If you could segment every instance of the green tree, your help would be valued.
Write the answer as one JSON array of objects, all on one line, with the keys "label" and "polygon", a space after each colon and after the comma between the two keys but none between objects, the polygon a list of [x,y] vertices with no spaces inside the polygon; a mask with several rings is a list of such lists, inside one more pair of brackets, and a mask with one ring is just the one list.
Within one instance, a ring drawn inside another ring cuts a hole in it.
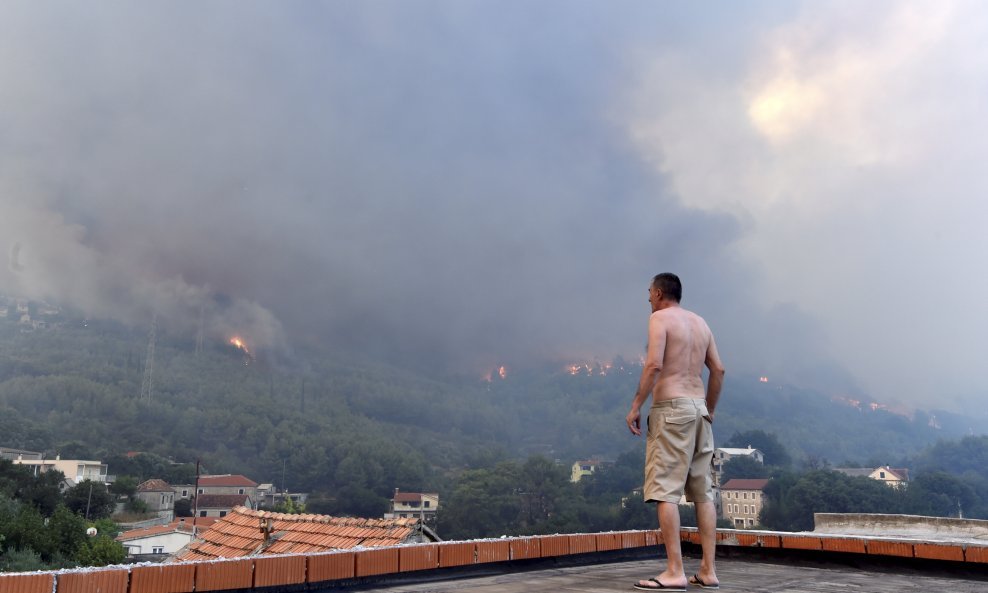
[{"label": "green tree", "polygon": [[305,503],[297,502],[290,497],[286,496],[283,500],[276,505],[273,510],[277,512],[289,514],[303,514],[307,511]]},{"label": "green tree", "polygon": [[774,434],[758,429],[736,433],[722,446],[736,448],[744,448],[751,447],[763,452],[765,465],[781,467],[789,467],[792,461],[790,455]]},{"label": "green tree", "polygon": [[78,552],[86,540],[86,532],[88,525],[84,519],[71,511],[65,505],[59,505],[48,521],[46,528],[47,535],[46,539],[50,547],[46,554],[49,559],[57,557],[68,559],[76,558]]},{"label": "green tree", "polygon": [[5,552],[0,553],[0,573],[5,572],[26,572],[46,570],[51,567],[43,561],[38,553],[30,549],[12,549]]},{"label": "green tree", "polygon": [[642,486],[643,480],[644,454],[640,448],[635,448],[620,455],[613,464],[603,464],[593,473],[584,477],[578,482],[580,491],[586,499],[595,501],[600,504],[613,504],[628,496],[631,491]]},{"label": "green tree", "polygon": [[190,499],[180,499],[175,500],[174,507],[175,517],[192,517],[192,503]]},{"label": "green tree", "polygon": [[98,534],[106,535],[111,538],[116,538],[121,532],[119,525],[109,519],[100,519],[90,523],[90,526],[96,528]]},{"label": "green tree", "polygon": [[943,517],[971,516],[971,509],[975,508],[980,502],[980,498],[974,489],[961,478],[941,471],[937,471],[919,475],[908,484],[905,491],[905,495],[908,512],[915,514]]},{"label": "green tree", "polygon": [[568,472],[564,468],[541,456],[535,456],[529,458],[522,467],[519,477],[518,494],[521,503],[520,528],[526,533],[543,533],[548,531],[553,518],[559,516],[564,504],[573,500],[576,493],[575,488],[569,480]]},{"label": "green tree", "polygon": [[66,490],[64,494],[64,500],[69,509],[82,516],[91,519],[105,518],[111,516],[115,509],[115,502],[114,497],[103,483],[85,480]]},{"label": "green tree", "polygon": [[448,539],[463,539],[504,535],[514,535],[519,533],[519,517],[522,511],[521,502],[518,496],[521,468],[515,461],[498,463],[494,468],[469,470],[462,473],[452,493],[437,515],[437,529]]},{"label": "green tree", "polygon": [[811,531],[814,527],[813,513],[898,513],[902,507],[900,493],[879,481],[861,477],[850,477],[831,470],[814,470],[801,475],[786,473],[770,481],[765,490],[766,502],[759,520],[761,524],[772,529],[791,531]]},{"label": "green tree", "polygon": [[740,456],[732,458],[724,464],[720,480],[722,485],[731,479],[738,478],[756,479],[769,477],[771,473],[769,468],[749,456]]},{"label": "green tree", "polygon": [[118,475],[116,479],[109,487],[110,492],[118,498],[129,497],[133,496],[136,492],[138,484],[136,477],[124,475]]},{"label": "green tree", "polygon": [[88,566],[104,566],[122,563],[126,556],[126,551],[122,545],[107,535],[98,535],[84,543],[77,554],[76,558],[81,565]]}]

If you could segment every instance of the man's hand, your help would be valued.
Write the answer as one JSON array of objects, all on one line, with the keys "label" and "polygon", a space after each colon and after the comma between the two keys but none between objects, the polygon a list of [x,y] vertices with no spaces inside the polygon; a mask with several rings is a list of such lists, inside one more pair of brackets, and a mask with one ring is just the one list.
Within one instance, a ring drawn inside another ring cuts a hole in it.
[{"label": "man's hand", "polygon": [[639,436],[641,435],[640,418],[640,410],[637,408],[633,408],[626,417],[626,422],[629,429],[633,435]]}]

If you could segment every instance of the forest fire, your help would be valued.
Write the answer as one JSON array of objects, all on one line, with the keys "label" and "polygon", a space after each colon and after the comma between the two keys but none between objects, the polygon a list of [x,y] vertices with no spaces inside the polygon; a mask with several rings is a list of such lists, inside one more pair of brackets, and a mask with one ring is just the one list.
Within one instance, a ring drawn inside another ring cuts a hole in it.
[{"label": "forest fire", "polygon": [[[577,363],[568,365],[563,369],[571,375],[575,375],[584,374],[588,376],[606,376],[614,367],[614,363],[610,362],[602,362],[596,361]],[[624,365],[618,367],[618,370],[624,370]]]},{"label": "forest fire", "polygon": [[254,360],[254,356],[245,343],[239,336],[235,336],[229,339],[229,344],[235,347],[244,353],[244,365],[249,365]]},{"label": "forest fire", "polygon": [[482,380],[487,383],[491,383],[495,375],[500,379],[506,379],[507,375],[507,368],[503,365],[499,365],[493,369],[488,371],[482,376]]}]

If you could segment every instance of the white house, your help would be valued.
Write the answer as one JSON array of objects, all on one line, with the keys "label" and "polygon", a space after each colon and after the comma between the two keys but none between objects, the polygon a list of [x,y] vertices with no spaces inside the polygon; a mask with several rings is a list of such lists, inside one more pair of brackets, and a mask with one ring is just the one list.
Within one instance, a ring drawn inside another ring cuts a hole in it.
[{"label": "white house", "polygon": [[115,539],[127,549],[128,556],[132,557],[151,554],[173,554],[191,542],[193,537],[192,517],[187,519],[180,519],[166,525],[160,525],[123,532]]}]

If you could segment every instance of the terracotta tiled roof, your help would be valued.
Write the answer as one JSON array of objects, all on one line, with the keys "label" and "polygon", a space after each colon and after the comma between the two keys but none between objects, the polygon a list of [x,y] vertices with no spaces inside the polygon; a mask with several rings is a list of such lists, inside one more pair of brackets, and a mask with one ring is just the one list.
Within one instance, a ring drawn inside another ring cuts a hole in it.
[{"label": "terracotta tiled roof", "polygon": [[398,492],[392,500],[395,502],[421,502],[423,496],[427,496],[438,497],[439,494],[431,493]]},{"label": "terracotta tiled roof", "polygon": [[172,524],[181,524],[190,526],[190,527],[194,525],[200,532],[207,528],[212,526],[220,517],[182,517],[174,520]]},{"label": "terracotta tiled roof", "polygon": [[185,523],[173,522],[165,525],[158,525],[146,528],[136,529],[123,532],[116,537],[116,541],[126,541],[170,533],[175,531],[179,531],[192,534],[192,526],[191,522]]},{"label": "terracotta tiled roof", "polygon": [[196,497],[193,506],[200,510],[214,508],[231,508],[244,505],[249,497],[245,494],[201,494]]},{"label": "terracotta tiled roof", "polygon": [[[296,515],[258,511],[238,507],[221,519],[175,556],[179,561],[293,553],[309,553],[352,548],[359,546],[367,547],[388,546],[406,542],[420,532],[419,519],[384,519],[342,518],[310,514]],[[271,522],[271,534],[266,542],[261,528],[264,518]]]},{"label": "terracotta tiled roof", "polygon": [[203,475],[198,478],[198,485],[201,487],[258,487],[257,483],[242,475],[233,475],[227,474],[225,475]]},{"label": "terracotta tiled roof", "polygon": [[768,479],[744,479],[736,478],[730,480],[721,486],[721,490],[763,490],[769,481]]},{"label": "terracotta tiled roof", "polygon": [[159,479],[150,479],[137,486],[137,492],[172,492],[173,490],[169,484],[163,480]]}]

